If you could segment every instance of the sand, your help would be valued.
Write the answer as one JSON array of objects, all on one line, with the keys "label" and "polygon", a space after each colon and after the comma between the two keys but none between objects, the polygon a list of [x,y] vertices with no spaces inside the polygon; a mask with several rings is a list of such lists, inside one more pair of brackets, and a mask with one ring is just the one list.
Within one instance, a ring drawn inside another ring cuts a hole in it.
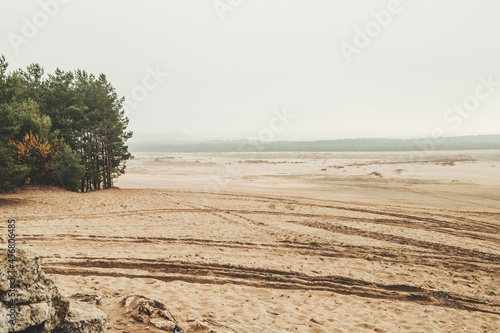
[{"label": "sand", "polygon": [[[99,307],[109,315],[110,332],[144,332],[146,325],[128,320],[117,304],[125,295],[138,294],[164,302],[183,327],[195,332],[196,323],[219,325],[219,332],[494,332],[500,329],[500,151],[465,151],[461,152],[394,153],[137,154],[128,164],[127,173],[118,180],[114,189],[81,194],[50,188],[30,188],[0,195],[0,219],[17,219],[18,246],[28,248],[41,256],[44,271],[56,282],[62,294],[91,293],[102,296]],[[7,233],[5,223],[0,229],[4,244]],[[161,332],[149,326],[148,332]]]}]

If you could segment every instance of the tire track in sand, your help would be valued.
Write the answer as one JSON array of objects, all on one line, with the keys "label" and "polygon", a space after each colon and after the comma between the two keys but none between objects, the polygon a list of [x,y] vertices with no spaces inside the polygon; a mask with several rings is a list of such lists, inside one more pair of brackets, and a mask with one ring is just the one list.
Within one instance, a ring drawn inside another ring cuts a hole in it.
[{"label": "tire track in sand", "polygon": [[[205,284],[229,284],[242,285],[261,288],[326,291],[341,294],[372,298],[388,299],[430,305],[490,313],[500,314],[500,304],[491,304],[486,300],[476,299],[437,290],[433,290],[407,285],[387,285],[339,276],[313,276],[302,273],[258,268],[254,268],[225,264],[196,263],[179,261],[171,262],[160,262],[154,259],[149,260],[139,259],[125,259],[81,258],[80,260],[68,261],[63,261],[48,265],[44,270],[50,274],[90,276],[106,276],[136,278],[151,278],[167,282],[176,281]],[[128,273],[123,270],[134,270]]]}]

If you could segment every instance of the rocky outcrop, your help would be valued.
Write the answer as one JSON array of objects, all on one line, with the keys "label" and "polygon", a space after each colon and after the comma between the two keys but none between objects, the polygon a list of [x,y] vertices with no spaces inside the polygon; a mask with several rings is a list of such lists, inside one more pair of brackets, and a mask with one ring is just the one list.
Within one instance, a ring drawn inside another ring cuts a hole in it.
[{"label": "rocky outcrop", "polygon": [[[15,332],[45,333],[57,331],[59,333],[67,332],[76,333],[100,333],[106,331],[106,315],[93,306],[66,299],[59,292],[53,281],[47,278],[41,269],[40,260],[36,255],[28,251],[17,248],[15,252],[14,271],[8,256],[8,249],[0,247],[0,333]],[[10,307],[15,297],[15,311]],[[15,318],[13,322],[8,321]]]},{"label": "rocky outcrop", "polygon": [[[30,328],[32,332],[48,332],[60,325],[68,313],[69,301],[65,300],[59,293],[53,281],[45,277],[40,267],[40,259],[32,253],[28,251],[20,249],[16,249],[15,253],[16,257],[13,263],[13,270],[9,258],[7,249],[0,249],[0,300],[7,310],[8,315],[12,313],[12,316],[8,316],[7,320],[16,319],[11,323],[7,325],[10,332],[20,332]],[[11,303],[14,299],[16,306],[16,311],[11,311]]]}]

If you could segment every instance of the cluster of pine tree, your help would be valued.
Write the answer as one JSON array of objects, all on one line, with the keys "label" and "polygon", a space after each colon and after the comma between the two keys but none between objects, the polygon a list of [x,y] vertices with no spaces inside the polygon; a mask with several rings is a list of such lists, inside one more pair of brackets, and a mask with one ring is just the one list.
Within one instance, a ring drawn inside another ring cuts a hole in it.
[{"label": "cluster of pine tree", "polygon": [[85,191],[110,188],[115,178],[124,173],[126,160],[131,157],[126,142],[133,134],[127,130],[128,122],[122,107],[124,99],[119,97],[103,73],[97,77],[83,70],[69,71],[56,70],[54,74],[44,75],[44,70],[37,64],[32,64],[25,70],[7,71],[8,64],[2,54],[0,58],[0,190],[5,190],[29,184],[36,185],[57,185],[73,191]]}]

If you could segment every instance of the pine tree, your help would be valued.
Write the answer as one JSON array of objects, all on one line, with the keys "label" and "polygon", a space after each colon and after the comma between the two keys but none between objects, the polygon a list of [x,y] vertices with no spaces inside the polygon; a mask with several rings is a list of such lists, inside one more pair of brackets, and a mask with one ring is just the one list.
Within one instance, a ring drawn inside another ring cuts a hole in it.
[{"label": "pine tree", "polygon": [[11,188],[25,183],[58,185],[73,190],[87,191],[111,187],[115,178],[124,173],[126,160],[131,156],[125,143],[133,134],[126,130],[128,122],[123,110],[123,98],[119,98],[114,88],[103,73],[97,77],[82,70],[67,72],[57,69],[45,79],[43,68],[37,64],[31,64],[25,71],[19,70],[11,74],[6,73],[7,64],[3,55],[0,59],[0,189]]},{"label": "pine tree", "polygon": [[19,129],[19,120],[13,107],[16,99],[16,94],[19,88],[19,79],[15,76],[7,74],[8,63],[6,61],[4,56],[0,56],[0,190],[7,190],[22,185],[26,176],[28,169],[26,166],[16,164],[14,157],[15,146],[12,142],[17,134]]}]

